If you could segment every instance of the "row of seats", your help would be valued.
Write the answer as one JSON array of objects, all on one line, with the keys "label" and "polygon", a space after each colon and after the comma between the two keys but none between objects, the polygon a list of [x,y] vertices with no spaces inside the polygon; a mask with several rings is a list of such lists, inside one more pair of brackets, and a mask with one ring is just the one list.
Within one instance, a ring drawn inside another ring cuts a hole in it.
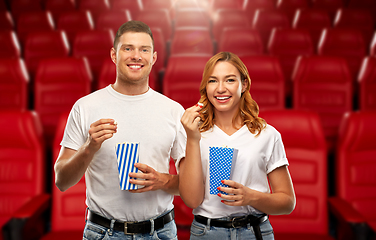
[{"label": "row of seats", "polygon": [[[337,140],[338,123],[344,113],[355,109],[368,110],[376,110],[376,57],[364,57],[356,85],[352,79],[351,72],[344,58],[325,56],[302,56],[298,58],[291,82],[285,80],[280,62],[276,56],[263,56],[246,56],[240,57],[248,69],[252,80],[251,93],[261,110],[276,109],[285,109],[287,105],[286,100],[286,85],[291,84],[292,108],[297,109],[309,109],[317,111],[321,115],[330,150]],[[28,81],[28,75],[24,63],[21,59],[0,59],[0,82],[1,88],[0,109],[32,109],[39,113],[42,121],[47,139],[51,139],[56,127],[57,117],[61,112],[69,110],[77,99],[91,92],[92,76],[86,58],[82,57],[56,58],[42,60],[36,72],[35,80],[32,87]],[[170,57],[165,74],[162,91],[165,95],[182,104],[185,109],[196,103],[200,96],[198,91],[204,67],[211,55],[207,54],[174,55]],[[102,88],[114,82],[116,75],[115,65],[109,58],[102,64],[98,87]],[[156,75],[152,74],[150,79],[151,87],[157,87]],[[33,106],[29,107],[29,99],[33,99]],[[354,106],[354,101],[359,106]]]},{"label": "row of seats", "polygon": [[[376,232],[374,205],[376,197],[376,185],[374,179],[376,146],[374,142],[376,135],[376,111],[349,112],[341,119],[339,133],[341,141],[337,144],[336,166],[335,171],[328,173],[327,150],[324,134],[319,115],[314,112],[305,110],[271,110],[262,112],[261,116],[281,133],[289,162],[289,167],[297,199],[296,209],[289,215],[269,216],[278,240],[290,239],[357,239],[371,229]],[[42,239],[81,239],[85,220],[85,183],[84,178],[76,185],[63,193],[54,186],[50,195],[46,190],[47,181],[54,183],[54,179],[46,179],[46,173],[53,169],[45,169],[44,146],[41,136],[41,125],[37,113],[33,111],[0,111],[0,124],[7,126],[12,121],[12,127],[4,128],[3,135],[8,136],[0,145],[0,152],[2,156],[0,190],[0,225],[6,237],[15,234],[43,235]],[[191,209],[185,206],[180,197],[176,196],[174,201],[175,207],[175,220],[177,224],[179,239],[189,239],[189,226],[193,218]],[[60,148],[59,144],[61,140],[68,114],[64,112],[59,118],[53,142],[53,163],[57,157]],[[339,220],[335,238],[329,234],[329,212]],[[335,196],[328,196],[328,174],[336,176],[336,192]],[[46,220],[52,223],[48,233],[44,234],[43,224]],[[50,209],[51,216],[46,219],[43,213]],[[170,172],[177,173],[172,162]]]}]

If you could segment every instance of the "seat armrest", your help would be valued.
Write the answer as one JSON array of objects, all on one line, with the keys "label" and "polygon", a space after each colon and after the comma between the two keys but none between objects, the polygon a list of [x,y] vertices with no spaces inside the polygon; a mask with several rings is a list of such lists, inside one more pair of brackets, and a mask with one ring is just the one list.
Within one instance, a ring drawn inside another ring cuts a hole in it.
[{"label": "seat armrest", "polygon": [[346,201],[338,197],[331,197],[328,199],[329,203],[329,208],[331,212],[335,215],[335,217],[346,222],[354,224],[361,223],[365,223],[366,221],[364,217]]},{"label": "seat armrest", "polygon": [[18,240],[25,239],[25,236],[30,235],[35,235],[26,233],[26,232],[33,229],[33,224],[38,223],[42,216],[50,206],[50,198],[51,198],[49,194],[40,194],[29,201],[22,206],[13,214],[11,218],[2,228],[2,233],[4,240]]}]

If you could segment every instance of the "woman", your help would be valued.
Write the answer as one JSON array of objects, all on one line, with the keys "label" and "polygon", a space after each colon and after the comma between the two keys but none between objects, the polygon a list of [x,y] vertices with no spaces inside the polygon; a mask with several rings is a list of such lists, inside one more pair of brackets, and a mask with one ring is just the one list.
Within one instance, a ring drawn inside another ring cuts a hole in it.
[{"label": "woman", "polygon": [[[191,239],[274,239],[273,231],[267,216],[272,215],[288,214],[292,212],[295,206],[295,195],[288,168],[288,164],[280,134],[271,126],[258,116],[258,106],[249,93],[250,85],[250,78],[246,67],[236,55],[228,52],[221,52],[212,57],[206,64],[200,88],[201,99],[197,105],[186,110],[181,120],[187,134],[186,158],[179,163],[179,188],[181,196],[187,206],[191,207],[195,216],[191,229]],[[232,180],[221,180],[226,187],[217,187],[221,192],[216,195],[209,194],[209,147],[219,147],[225,146],[239,150],[233,170]]]}]

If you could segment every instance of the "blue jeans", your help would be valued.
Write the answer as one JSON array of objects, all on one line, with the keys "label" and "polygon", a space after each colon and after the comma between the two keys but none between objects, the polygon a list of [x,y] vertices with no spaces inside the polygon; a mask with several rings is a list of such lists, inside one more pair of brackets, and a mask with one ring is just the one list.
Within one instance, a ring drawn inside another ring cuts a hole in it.
[{"label": "blue jeans", "polygon": [[91,222],[91,221],[87,220],[86,223],[83,236],[83,240],[160,240],[177,240],[177,230],[176,225],[174,220],[164,225],[164,228],[157,230],[152,229],[151,233],[141,234],[128,235],[124,234],[124,232],[111,229],[102,226]]},{"label": "blue jeans", "polygon": [[[256,239],[254,234],[253,229],[249,224],[245,227],[237,228],[227,228],[215,227],[198,223],[197,221],[193,220],[191,228],[190,240],[194,240],[198,239],[203,240],[254,240]],[[260,224],[260,229],[262,234],[263,240],[274,240],[274,236],[273,229],[268,219],[267,221]],[[229,220],[226,218],[221,218],[221,220]]]}]

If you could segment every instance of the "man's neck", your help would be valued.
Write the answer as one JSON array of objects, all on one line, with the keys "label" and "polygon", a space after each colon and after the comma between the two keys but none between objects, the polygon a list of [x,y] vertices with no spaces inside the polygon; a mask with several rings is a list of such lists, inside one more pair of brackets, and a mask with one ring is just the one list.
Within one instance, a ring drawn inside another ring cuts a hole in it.
[{"label": "man's neck", "polygon": [[149,89],[148,81],[146,81],[142,83],[137,84],[133,84],[121,83],[120,81],[116,80],[116,81],[112,86],[113,89],[118,92],[125,95],[132,95],[130,96],[136,95],[140,95],[146,93]]}]

